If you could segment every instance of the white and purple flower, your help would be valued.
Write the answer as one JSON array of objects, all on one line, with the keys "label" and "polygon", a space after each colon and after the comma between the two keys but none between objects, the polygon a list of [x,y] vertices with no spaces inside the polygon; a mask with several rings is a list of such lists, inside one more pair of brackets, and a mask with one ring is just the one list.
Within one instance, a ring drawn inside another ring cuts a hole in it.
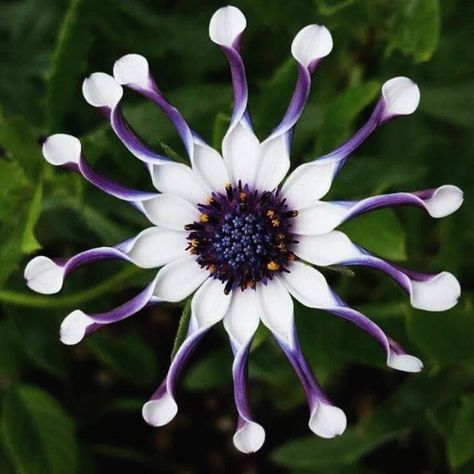
[{"label": "white and purple flower", "polygon": [[[93,170],[82,153],[79,139],[60,133],[50,136],[43,145],[43,155],[49,163],[71,169],[105,192],[130,203],[150,220],[152,225],[133,238],[112,247],[101,247],[85,251],[70,258],[53,260],[43,256],[32,258],[25,270],[27,285],[35,291],[49,295],[60,291],[65,277],[82,265],[106,259],[123,259],[143,268],[162,267],[148,286],[130,301],[106,313],[89,314],[77,309],[67,316],[60,327],[61,342],[76,345],[87,335],[107,325],[130,317],[146,306],[160,302],[180,302],[192,294],[191,315],[187,336],[173,360],[165,379],[143,408],[143,417],[152,426],[161,426],[171,421],[177,413],[175,390],[181,370],[201,338],[221,320],[229,336],[234,358],[232,373],[238,418],[234,444],[242,452],[253,452],[263,446],[265,431],[252,417],[246,393],[246,368],[250,345],[260,321],[272,332],[302,383],[310,409],[309,428],[318,435],[329,439],[344,432],[347,423],[344,412],[333,405],[320,387],[303,355],[298,339],[293,316],[293,298],[309,307],[325,310],[351,322],[371,335],[384,349],[388,366],[406,372],[419,372],[423,366],[419,359],[408,354],[367,317],[350,307],[330,289],[323,275],[312,266],[345,265],[365,265],[382,271],[395,280],[408,294],[413,307],[430,311],[444,311],[454,306],[460,295],[460,285],[452,274],[445,272],[433,275],[414,272],[385,261],[353,243],[345,234],[335,229],[342,223],[360,214],[385,207],[406,205],[419,206],[435,219],[447,216],[459,208],[463,200],[462,190],[451,184],[428,190],[380,195],[357,201],[322,201],[336,176],[351,154],[375,129],[396,117],[413,113],[418,105],[420,96],[418,86],[406,77],[396,77],[383,84],[381,95],[369,119],[352,138],[333,152],[298,167],[285,179],[290,167],[290,148],[293,129],[303,110],[310,91],[311,77],[320,62],[332,50],[332,37],[324,26],[308,25],[296,35],[290,50],[298,66],[297,84],[288,108],[281,122],[262,143],[255,137],[247,109],[248,93],[243,61],[240,55],[241,36],[246,26],[246,19],[240,10],[230,6],[217,10],[210,22],[209,33],[212,41],[221,47],[230,65],[234,96],[234,108],[229,127],[222,144],[222,155],[211,147],[190,128],[176,108],[168,102],[151,76],[146,58],[135,54],[126,55],[115,63],[113,75],[94,73],[83,82],[83,94],[87,101],[109,118],[114,132],[131,153],[146,164],[158,193],[141,192],[118,184]],[[139,138],[123,116],[120,105],[124,86],[155,103],[173,123],[187,150],[191,166],[173,162],[153,150]]]}]

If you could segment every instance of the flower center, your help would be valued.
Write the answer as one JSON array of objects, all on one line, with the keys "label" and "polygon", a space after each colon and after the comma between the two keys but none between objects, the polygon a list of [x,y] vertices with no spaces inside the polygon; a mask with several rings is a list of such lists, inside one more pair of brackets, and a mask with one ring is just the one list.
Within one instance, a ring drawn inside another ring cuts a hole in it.
[{"label": "flower center", "polygon": [[290,248],[296,242],[291,231],[292,219],[297,215],[297,211],[289,210],[284,199],[280,198],[279,191],[269,192],[250,191],[248,185],[242,186],[239,182],[238,186],[227,185],[225,193],[213,193],[206,204],[197,204],[201,212],[199,220],[184,227],[190,232],[187,237],[189,244],[187,248],[193,254],[197,255],[197,261],[203,267],[208,269],[213,277],[225,282],[224,292],[228,293],[234,288],[239,287],[243,290],[256,287],[256,282],[271,279],[276,272],[288,271],[288,263],[295,258]]}]

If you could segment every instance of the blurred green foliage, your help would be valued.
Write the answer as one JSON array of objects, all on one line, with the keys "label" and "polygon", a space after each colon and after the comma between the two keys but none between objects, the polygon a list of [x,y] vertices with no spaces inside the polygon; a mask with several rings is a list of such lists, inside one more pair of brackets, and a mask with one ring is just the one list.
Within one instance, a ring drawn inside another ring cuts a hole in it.
[{"label": "blurred green foliage", "polygon": [[[182,411],[170,426],[154,431],[141,420],[140,408],[165,374],[182,309],[171,306],[147,311],[116,327],[110,327],[74,348],[61,347],[57,335],[60,319],[75,308],[100,310],[117,306],[150,280],[150,273],[110,263],[79,271],[69,279],[61,296],[37,296],[25,288],[21,269],[36,251],[52,256],[66,256],[90,247],[113,244],[136,233],[147,223],[131,209],[98,192],[75,175],[47,166],[41,158],[40,140],[49,133],[64,132],[79,136],[93,165],[130,186],[151,189],[145,171],[122,148],[104,122],[81,98],[81,78],[97,70],[109,71],[117,58],[132,51],[147,56],[160,86],[199,132],[217,147],[223,137],[231,108],[229,76],[225,59],[207,37],[207,23],[219,2],[182,0],[5,0],[0,3],[0,357],[0,473],[51,474],[127,472],[213,472],[370,473],[412,472],[465,474],[474,473],[474,319],[472,308],[474,221],[473,207],[474,99],[474,3],[467,0],[235,0],[249,20],[243,48],[251,95],[250,108],[258,133],[263,137],[279,120],[290,98],[297,70],[288,53],[293,35],[307,23],[325,23],[334,35],[335,49],[316,73],[312,95],[295,135],[292,164],[296,165],[342,143],[366,117],[383,81],[395,75],[408,75],[417,81],[423,93],[419,111],[413,116],[395,121],[377,132],[354,156],[339,177],[330,197],[349,199],[387,191],[422,189],[450,182],[464,188],[466,201],[459,213],[436,223],[414,208],[379,212],[344,225],[352,238],[380,255],[420,270],[452,270],[463,283],[463,297],[458,307],[446,313],[432,314],[411,310],[402,291],[383,276],[357,267],[356,276],[326,271],[338,292],[424,360],[426,368],[422,375],[403,375],[386,369],[382,352],[364,333],[326,314],[298,307],[296,318],[303,347],[311,364],[333,399],[348,412],[350,425],[344,437],[327,441],[309,435],[302,391],[288,365],[264,330],[259,330],[250,361],[250,391],[255,414],[268,431],[265,449],[254,456],[240,456],[231,445],[234,417],[230,370],[231,356],[223,333],[216,330],[191,361],[179,394]],[[186,156],[171,126],[151,105],[126,94],[126,115],[146,139],[160,150]]]}]

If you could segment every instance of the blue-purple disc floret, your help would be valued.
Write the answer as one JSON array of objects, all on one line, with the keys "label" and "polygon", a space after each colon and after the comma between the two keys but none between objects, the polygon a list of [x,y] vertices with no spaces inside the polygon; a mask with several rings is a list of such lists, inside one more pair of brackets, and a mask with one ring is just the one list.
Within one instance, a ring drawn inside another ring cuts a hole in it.
[{"label": "blue-purple disc floret", "polygon": [[236,186],[227,185],[224,193],[213,193],[206,204],[199,204],[200,215],[199,220],[186,226],[186,230],[190,231],[188,238],[189,243],[188,248],[197,258],[199,264],[210,271],[211,275],[225,283],[224,292],[228,293],[234,288],[255,288],[257,282],[271,279],[276,272],[288,272],[288,264],[295,258],[291,247],[297,242],[292,231],[292,221],[298,211],[289,209],[285,199],[281,197],[278,189],[272,192],[260,192],[240,183]]}]

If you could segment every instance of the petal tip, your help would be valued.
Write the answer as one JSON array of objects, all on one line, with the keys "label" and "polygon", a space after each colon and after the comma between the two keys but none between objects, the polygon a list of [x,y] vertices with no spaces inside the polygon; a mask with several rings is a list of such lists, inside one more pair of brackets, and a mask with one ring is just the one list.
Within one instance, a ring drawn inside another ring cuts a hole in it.
[{"label": "petal tip", "polygon": [[458,210],[461,206],[464,200],[463,191],[455,185],[443,185],[435,191],[434,195],[429,199],[424,202],[430,216],[436,218],[440,218],[448,216]]},{"label": "petal tip", "polygon": [[317,405],[316,409],[312,414],[309,423],[309,427],[315,434],[323,438],[333,438],[340,435],[345,431],[347,424],[347,419],[345,413],[339,408],[325,403],[319,402]]},{"label": "petal tip", "polygon": [[64,269],[49,258],[44,256],[37,256],[30,261],[25,267],[24,276],[28,287],[34,291],[43,294],[54,294],[60,291],[63,285]]},{"label": "petal tip", "polygon": [[87,328],[95,322],[81,310],[75,310],[66,317],[63,321],[60,328],[60,341],[66,345],[74,345],[80,342],[86,334]]},{"label": "petal tip", "polygon": [[218,9],[213,15],[210,21],[209,28],[209,36],[212,41],[220,46],[233,47],[246,27],[246,19],[241,10],[234,6],[229,5]]},{"label": "petal tip", "polygon": [[42,153],[47,162],[55,166],[61,166],[70,163],[77,163],[80,161],[81,151],[81,144],[78,138],[67,134],[55,134],[48,137],[43,144],[42,149]]},{"label": "petal tip", "polygon": [[118,84],[125,85],[135,85],[143,88],[147,88],[149,84],[149,65],[146,58],[138,54],[127,54],[116,61],[113,68],[113,75]]},{"label": "petal tip", "polygon": [[392,352],[389,356],[387,363],[388,366],[394,369],[406,372],[414,373],[419,372],[423,369],[424,366],[422,361],[418,358],[414,356],[407,354],[396,354]]},{"label": "petal tip", "polygon": [[418,107],[420,100],[420,91],[416,83],[406,77],[401,76],[390,79],[382,85],[382,94],[384,101],[384,111],[383,118],[389,118],[393,116],[404,115],[409,115],[415,112]]},{"label": "petal tip", "polygon": [[455,276],[448,272],[441,272],[429,280],[423,281],[412,281],[411,303],[414,308],[429,311],[445,311],[454,307],[457,303],[461,295],[461,287],[459,282]]},{"label": "petal tip", "polygon": [[263,446],[265,439],[265,431],[263,427],[257,423],[252,421],[248,421],[241,428],[237,430],[233,437],[233,441],[236,448],[241,452],[245,454],[253,453],[259,450]]},{"label": "petal tip", "polygon": [[104,107],[112,109],[119,103],[123,95],[123,87],[117,82],[115,78],[107,74],[101,72],[97,72],[92,74],[84,80],[82,87],[83,96],[89,104],[95,107]]},{"label": "petal tip", "polygon": [[333,40],[330,32],[325,26],[313,24],[305,27],[297,33],[292,43],[291,52],[295,59],[304,66],[308,68],[316,61],[326,56],[332,51],[333,45]]},{"label": "petal tip", "polygon": [[145,421],[149,424],[156,427],[163,426],[169,423],[176,415],[178,411],[178,407],[173,397],[167,392],[160,398],[155,400],[151,400],[144,404],[142,411],[142,415]]}]

